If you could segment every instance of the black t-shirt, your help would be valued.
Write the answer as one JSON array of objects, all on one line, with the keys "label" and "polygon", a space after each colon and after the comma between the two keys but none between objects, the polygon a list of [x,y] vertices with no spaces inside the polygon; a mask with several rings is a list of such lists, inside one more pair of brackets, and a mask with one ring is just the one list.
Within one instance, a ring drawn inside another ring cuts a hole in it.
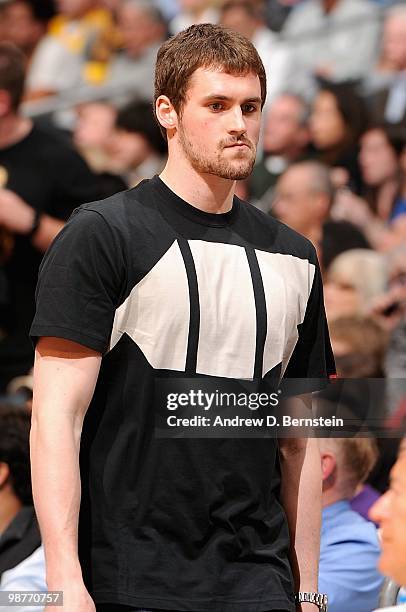
[{"label": "black t-shirt", "polygon": [[[6,182],[2,186],[15,192],[30,206],[64,222],[78,205],[102,197],[97,178],[63,135],[51,128],[34,126],[28,135],[16,144],[0,149],[0,171]],[[39,267],[43,254],[33,247],[30,239],[22,235],[14,235],[12,239],[14,243],[10,257],[2,265],[1,270],[3,277],[0,313],[0,326],[7,336],[0,343],[0,381],[5,382],[14,375],[26,373],[32,364],[33,352],[28,337],[29,330],[35,310],[35,302],[34,297]]]},{"label": "black t-shirt", "polygon": [[320,274],[314,249],[311,243],[287,227],[236,198],[230,213],[210,214],[193,207],[174,194],[157,176],[126,192],[77,209],[48,252],[41,267],[37,296],[37,310],[31,331],[32,337],[55,336],[73,340],[104,354],[96,390],[85,419],[81,445],[82,502],[80,520],[80,556],[85,580],[96,602],[127,604],[135,607],[218,612],[260,612],[272,609],[295,610],[291,569],[288,561],[289,537],[285,515],[278,498],[280,477],[276,439],[162,439],[154,436],[154,382],[157,377],[197,376],[244,380],[272,376],[276,371],[286,376],[326,378],[334,369],[324,311]]}]

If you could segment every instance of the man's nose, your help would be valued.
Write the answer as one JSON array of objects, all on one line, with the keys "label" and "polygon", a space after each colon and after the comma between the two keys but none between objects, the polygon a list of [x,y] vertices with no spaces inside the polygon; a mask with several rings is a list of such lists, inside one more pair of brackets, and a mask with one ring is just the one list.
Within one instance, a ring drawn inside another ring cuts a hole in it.
[{"label": "man's nose", "polygon": [[368,514],[372,521],[379,524],[389,515],[390,507],[390,491],[388,491],[380,497],[373,505],[370,509]]},{"label": "man's nose", "polygon": [[240,135],[244,134],[247,130],[245,120],[241,107],[237,107],[232,109],[229,118],[229,132],[233,134]]}]

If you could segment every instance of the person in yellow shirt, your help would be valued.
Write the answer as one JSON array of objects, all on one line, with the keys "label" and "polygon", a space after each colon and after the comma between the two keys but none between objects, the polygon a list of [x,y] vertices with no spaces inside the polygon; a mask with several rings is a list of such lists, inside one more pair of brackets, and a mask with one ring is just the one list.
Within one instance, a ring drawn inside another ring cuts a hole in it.
[{"label": "person in yellow shirt", "polygon": [[81,85],[96,85],[104,82],[106,75],[111,53],[118,43],[117,36],[111,13],[102,6],[98,0],[57,0],[59,14],[50,21],[48,32],[39,45],[34,55],[27,77],[27,97],[30,99],[62,92]]}]

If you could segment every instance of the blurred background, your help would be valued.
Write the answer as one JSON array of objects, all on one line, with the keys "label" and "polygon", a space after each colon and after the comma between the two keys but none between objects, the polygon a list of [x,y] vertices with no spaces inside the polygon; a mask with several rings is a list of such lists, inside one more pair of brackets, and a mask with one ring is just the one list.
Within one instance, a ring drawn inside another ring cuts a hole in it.
[{"label": "blurred background", "polygon": [[[34,310],[35,283],[42,255],[74,208],[84,202],[104,198],[159,173],[165,164],[166,145],[154,120],[152,106],[154,67],[157,50],[165,39],[194,23],[219,23],[245,34],[257,48],[267,71],[268,92],[256,165],[251,176],[237,185],[237,195],[311,239],[318,252],[324,280],[325,302],[339,378],[385,380],[381,409],[389,425],[405,423],[406,325],[406,2],[379,0],[0,0],[0,393],[5,414],[29,412],[32,387],[33,350],[27,335]],[[345,446],[350,461],[366,465],[349,497],[361,495],[363,520],[368,520],[366,507],[388,488],[388,474],[397,454],[398,438],[372,439],[370,449]],[[3,517],[0,502],[0,577],[2,534],[16,514]],[[40,232],[30,235],[34,211],[45,220]],[[369,595],[376,598],[381,582],[372,575]],[[18,497],[14,509],[30,507],[29,496]],[[15,417],[16,425],[24,434],[24,417]],[[355,611],[369,610],[358,602]]]}]

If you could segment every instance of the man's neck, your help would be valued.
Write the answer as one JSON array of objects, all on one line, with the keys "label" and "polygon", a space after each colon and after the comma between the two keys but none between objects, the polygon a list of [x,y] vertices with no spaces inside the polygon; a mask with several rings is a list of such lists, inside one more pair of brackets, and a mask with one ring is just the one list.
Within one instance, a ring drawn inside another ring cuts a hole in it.
[{"label": "man's neck", "polygon": [[29,119],[16,114],[11,114],[0,119],[0,149],[2,149],[17,143],[23,139],[28,134],[32,127],[32,121]]},{"label": "man's neck", "polygon": [[338,502],[343,501],[348,501],[348,498],[344,497],[343,498],[343,494],[331,489],[327,491],[323,491],[322,498],[322,507],[324,508],[328,506],[330,506]]},{"label": "man's neck", "polygon": [[0,500],[0,535],[3,534],[22,507],[22,505],[19,499],[13,495],[9,495]]},{"label": "man's neck", "polygon": [[321,243],[323,232],[323,228],[322,224],[316,223],[313,225],[309,225],[301,227],[296,227],[294,228],[297,232],[301,234],[311,241],[315,247]]},{"label": "man's neck", "polygon": [[225,179],[209,174],[202,174],[194,170],[190,165],[183,163],[179,160],[179,163],[172,159],[168,159],[166,166],[160,175],[161,180],[177,195],[193,206],[205,212],[214,213],[225,213],[231,210],[233,204],[233,200],[235,187],[235,181]]}]

